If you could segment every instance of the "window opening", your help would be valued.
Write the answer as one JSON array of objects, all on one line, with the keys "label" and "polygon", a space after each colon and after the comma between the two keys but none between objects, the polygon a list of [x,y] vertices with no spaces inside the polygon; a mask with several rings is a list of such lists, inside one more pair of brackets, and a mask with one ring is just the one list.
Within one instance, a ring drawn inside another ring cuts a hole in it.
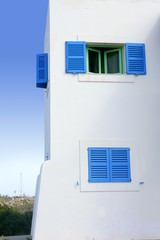
[{"label": "window opening", "polygon": [[120,73],[120,74],[124,73],[123,66],[124,66],[123,61],[123,46],[103,46],[105,45],[99,46],[93,46],[87,45],[87,72],[92,73],[104,73],[113,74]]},{"label": "window opening", "polygon": [[101,64],[100,57],[100,51],[95,49],[89,48],[88,49],[88,71],[91,72],[96,73],[100,73],[101,71],[101,67],[100,69]]}]

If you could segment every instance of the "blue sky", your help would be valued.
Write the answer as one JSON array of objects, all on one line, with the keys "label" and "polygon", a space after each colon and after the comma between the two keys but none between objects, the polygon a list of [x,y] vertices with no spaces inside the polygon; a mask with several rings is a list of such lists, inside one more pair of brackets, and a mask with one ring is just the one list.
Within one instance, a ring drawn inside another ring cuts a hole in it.
[{"label": "blue sky", "polygon": [[43,53],[43,45],[48,4],[48,0],[6,0],[0,2],[0,28],[1,32],[0,37],[0,81],[1,85],[0,98],[0,195],[18,195],[21,193],[28,195],[34,195],[36,180],[42,161],[43,163],[44,145],[44,90],[36,88],[36,68],[35,61],[37,53]]}]

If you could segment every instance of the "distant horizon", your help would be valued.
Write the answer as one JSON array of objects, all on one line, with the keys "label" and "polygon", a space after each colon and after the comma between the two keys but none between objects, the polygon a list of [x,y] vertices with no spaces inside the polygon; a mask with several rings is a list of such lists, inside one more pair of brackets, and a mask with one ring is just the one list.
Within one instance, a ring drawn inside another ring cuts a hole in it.
[{"label": "distant horizon", "polygon": [[35,198],[35,194],[34,196],[28,195],[19,196],[17,195],[15,196],[3,195],[0,194],[0,198]]}]

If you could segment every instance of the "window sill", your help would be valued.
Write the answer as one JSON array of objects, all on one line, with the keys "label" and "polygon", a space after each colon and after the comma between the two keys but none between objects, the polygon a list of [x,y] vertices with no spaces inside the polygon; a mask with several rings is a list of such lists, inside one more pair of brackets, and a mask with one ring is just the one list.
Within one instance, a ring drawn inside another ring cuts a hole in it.
[{"label": "window sill", "polygon": [[134,83],[136,78],[139,77],[135,75],[119,74],[96,74],[88,73],[86,74],[78,74],[78,81],[81,82],[101,82],[118,83]]}]

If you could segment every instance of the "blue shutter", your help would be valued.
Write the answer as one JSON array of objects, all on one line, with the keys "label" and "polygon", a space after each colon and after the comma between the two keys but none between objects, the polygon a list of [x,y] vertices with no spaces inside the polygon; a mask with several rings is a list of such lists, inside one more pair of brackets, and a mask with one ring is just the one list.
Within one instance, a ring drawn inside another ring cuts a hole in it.
[{"label": "blue shutter", "polygon": [[45,88],[47,87],[48,77],[48,54],[38,54],[36,58],[36,66],[37,70],[36,75],[36,86],[40,88]]},{"label": "blue shutter", "polygon": [[144,75],[146,74],[146,67],[145,50],[145,46],[144,44],[130,43],[126,43],[126,70],[127,74]]},{"label": "blue shutter", "polygon": [[70,41],[65,43],[66,51],[66,72],[69,73],[85,73],[86,71],[86,44],[85,42],[71,41]]},{"label": "blue shutter", "polygon": [[111,148],[110,151],[110,168],[111,178],[111,182],[129,182],[131,181],[130,166],[130,149],[128,148]]},{"label": "blue shutter", "polygon": [[88,162],[89,160],[88,168],[89,166],[88,173],[88,181],[91,182],[108,182],[109,180],[109,153],[107,148],[88,148]]}]

